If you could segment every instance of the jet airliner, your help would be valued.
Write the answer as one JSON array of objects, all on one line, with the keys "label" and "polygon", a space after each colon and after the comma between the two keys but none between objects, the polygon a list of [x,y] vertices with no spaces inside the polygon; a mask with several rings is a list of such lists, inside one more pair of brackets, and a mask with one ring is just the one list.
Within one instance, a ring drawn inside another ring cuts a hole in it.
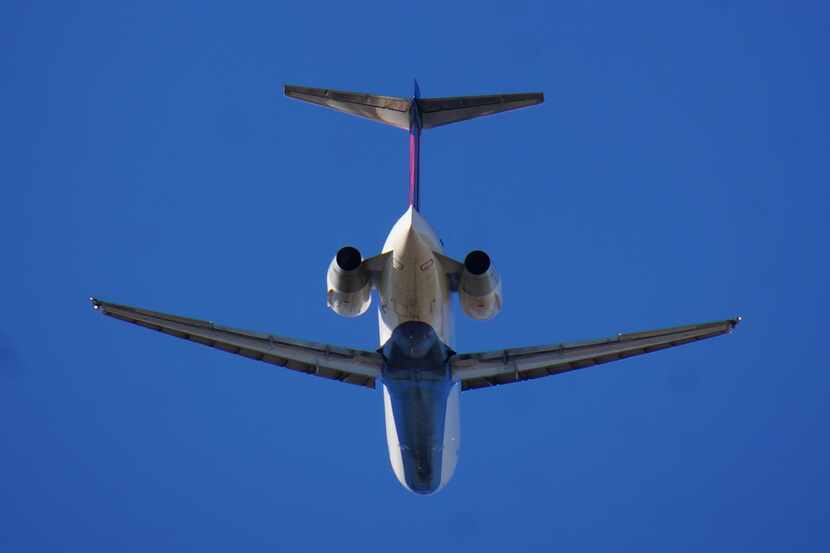
[{"label": "jet airliner", "polygon": [[460,445],[459,404],[461,392],[530,380],[592,366],[729,333],[740,321],[740,317],[720,321],[623,334],[600,340],[458,354],[453,348],[452,294],[458,295],[463,313],[474,319],[491,319],[502,307],[502,283],[489,254],[479,250],[469,252],[461,262],[446,255],[437,236],[420,211],[420,141],[422,130],[543,103],[542,93],[528,93],[422,99],[416,83],[413,97],[404,98],[286,85],[284,95],[405,130],[409,138],[409,206],[390,231],[380,254],[365,259],[355,247],[346,246],[337,251],[327,270],[327,305],[340,316],[355,317],[364,314],[370,307],[373,289],[378,296],[379,348],[375,351],[364,351],[231,328],[203,321],[90,298],[94,308],[106,315],[245,357],[348,384],[382,390],[389,460],[396,477],[405,488],[419,494],[430,494],[446,486],[455,470]]}]

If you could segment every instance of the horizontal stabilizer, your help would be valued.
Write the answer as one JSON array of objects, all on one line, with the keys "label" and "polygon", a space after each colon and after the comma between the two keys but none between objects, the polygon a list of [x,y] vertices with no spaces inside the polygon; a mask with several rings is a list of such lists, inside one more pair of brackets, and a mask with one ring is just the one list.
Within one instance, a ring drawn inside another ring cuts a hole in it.
[{"label": "horizontal stabilizer", "polygon": [[544,101],[544,93],[519,93],[511,94],[476,96],[469,96],[423,99],[417,99],[423,129],[427,129],[467,120],[474,118],[512,110],[539,104]]},{"label": "horizontal stabilizer", "polygon": [[[525,93],[437,98],[416,98],[411,100],[405,98],[291,85],[285,85],[284,92],[286,96],[322,106],[345,113],[362,117],[409,131],[412,121],[419,122],[422,130],[539,104],[544,101],[543,93]],[[416,102],[418,118],[409,111],[415,111],[412,101]]]},{"label": "horizontal stabilizer", "polygon": [[408,130],[410,125],[410,101],[403,98],[317,88],[313,88],[290,85],[285,85],[284,94],[289,97],[327,107],[334,110],[362,117],[399,128]]}]

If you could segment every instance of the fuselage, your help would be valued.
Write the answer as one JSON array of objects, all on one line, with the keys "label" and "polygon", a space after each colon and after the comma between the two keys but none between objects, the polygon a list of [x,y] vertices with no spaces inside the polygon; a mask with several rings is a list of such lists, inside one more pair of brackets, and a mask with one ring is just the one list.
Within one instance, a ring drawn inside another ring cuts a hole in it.
[{"label": "fuselage", "polygon": [[446,273],[435,253],[443,253],[441,242],[427,222],[411,205],[390,231],[383,248],[383,253],[392,252],[377,285],[379,296],[378,308],[380,343],[385,359],[382,378],[387,439],[391,465],[399,481],[413,492],[425,494],[435,492],[447,484],[455,469],[459,445],[459,384],[453,381],[448,362],[451,351],[453,328],[449,283]]},{"label": "fuselage", "polygon": [[542,103],[543,95],[538,93],[434,98],[422,98],[416,81],[411,98],[404,98],[286,85],[285,92],[288,96],[409,131],[409,208],[390,231],[383,249],[383,256],[372,257],[367,266],[355,247],[342,247],[327,273],[327,304],[340,315],[351,317],[361,315],[369,308],[371,284],[378,290],[380,343],[384,361],[380,377],[384,398],[389,456],[396,476],[405,487],[417,493],[431,493],[446,485],[455,468],[459,442],[458,408],[460,384],[454,381],[449,366],[453,327],[450,301],[451,291],[450,273],[442,263],[452,266],[452,286],[457,287],[463,311],[475,319],[489,319],[497,313],[501,306],[500,283],[485,252],[471,251],[463,264],[444,257],[440,241],[420,213],[420,158],[422,130]]}]

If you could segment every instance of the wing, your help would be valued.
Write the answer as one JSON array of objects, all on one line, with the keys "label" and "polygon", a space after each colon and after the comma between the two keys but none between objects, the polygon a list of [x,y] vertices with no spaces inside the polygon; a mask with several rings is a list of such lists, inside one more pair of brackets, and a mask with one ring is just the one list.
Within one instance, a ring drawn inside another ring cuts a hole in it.
[{"label": "wing", "polygon": [[620,335],[615,337],[597,341],[526,348],[517,348],[491,352],[456,355],[450,360],[454,378],[461,381],[463,390],[487,387],[543,377],[677,346],[729,333],[742,319],[738,317],[729,320]]},{"label": "wing", "polygon": [[369,352],[257,333],[220,326],[210,322],[170,315],[130,306],[115,304],[91,298],[93,308],[108,316],[239,355],[301,372],[348,383],[373,388],[382,366],[382,356],[375,352]]}]

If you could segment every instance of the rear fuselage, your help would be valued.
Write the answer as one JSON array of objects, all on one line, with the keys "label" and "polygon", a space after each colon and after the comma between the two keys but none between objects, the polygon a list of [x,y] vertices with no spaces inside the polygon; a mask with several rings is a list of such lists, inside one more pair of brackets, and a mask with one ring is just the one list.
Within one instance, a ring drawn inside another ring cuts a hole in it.
[{"label": "rear fuselage", "polygon": [[459,444],[459,385],[452,380],[448,362],[451,351],[453,325],[450,300],[450,289],[446,271],[435,254],[442,252],[440,240],[418,211],[411,206],[390,231],[382,253],[392,252],[378,282],[380,342],[385,361],[382,378],[387,438],[391,465],[399,481],[410,490],[423,494],[435,492],[448,482],[455,468]]}]

